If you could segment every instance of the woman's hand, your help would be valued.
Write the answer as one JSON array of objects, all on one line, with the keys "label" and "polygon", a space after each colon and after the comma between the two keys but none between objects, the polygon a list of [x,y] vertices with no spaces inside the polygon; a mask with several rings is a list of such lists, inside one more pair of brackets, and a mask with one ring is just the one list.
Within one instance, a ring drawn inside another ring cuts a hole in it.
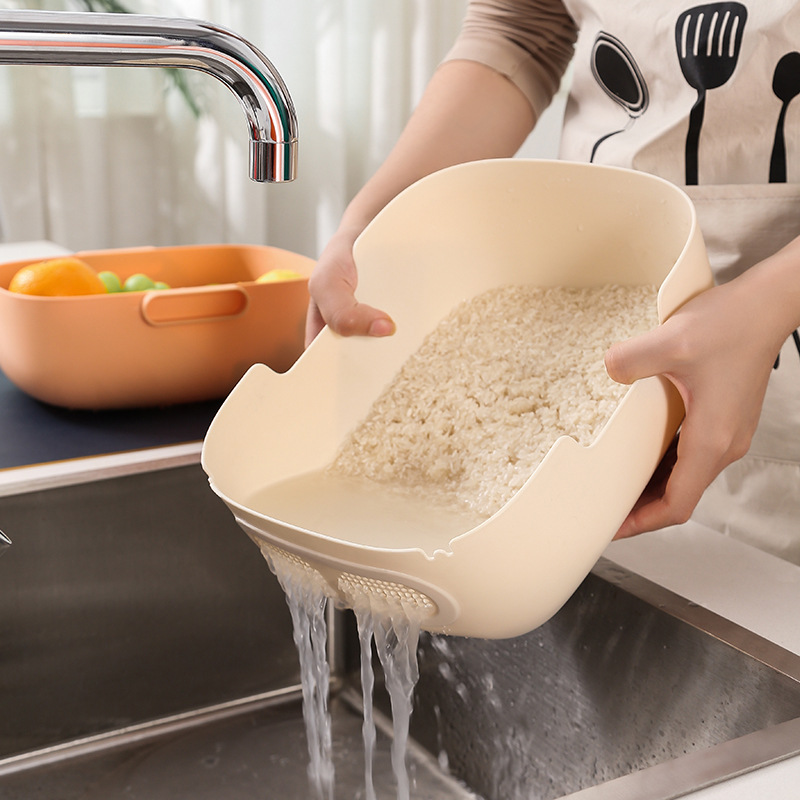
[{"label": "woman's hand", "polygon": [[639,337],[615,344],[606,354],[606,367],[611,378],[627,385],[640,378],[662,374],[678,388],[687,412],[679,434],[649,485],[614,537],[621,538],[687,521],[708,486],[724,468],[747,452],[758,422],[772,366],[786,337],[785,326],[775,324],[769,305],[763,305],[763,296],[754,290],[755,281],[743,278],[711,289],[688,302],[659,327]]},{"label": "woman's hand", "polygon": [[355,236],[340,231],[329,242],[322,254],[309,281],[310,300],[306,323],[306,347],[313,340],[326,323],[337,333],[344,336],[358,335],[385,336],[393,334],[396,327],[392,319],[385,313],[356,300],[357,272],[352,253],[352,248]]},{"label": "woman's hand", "polygon": [[355,297],[357,274],[351,249],[357,237],[385,205],[414,182],[440,169],[473,160],[512,156],[526,139],[536,120],[535,112],[525,95],[505,76],[484,65],[469,60],[452,60],[437,69],[397,143],[381,166],[347,206],[339,229],[322,253],[309,283],[311,299],[306,328],[306,344],[310,343],[326,323],[338,334],[384,336],[394,332],[394,322],[386,313],[358,302]]}]

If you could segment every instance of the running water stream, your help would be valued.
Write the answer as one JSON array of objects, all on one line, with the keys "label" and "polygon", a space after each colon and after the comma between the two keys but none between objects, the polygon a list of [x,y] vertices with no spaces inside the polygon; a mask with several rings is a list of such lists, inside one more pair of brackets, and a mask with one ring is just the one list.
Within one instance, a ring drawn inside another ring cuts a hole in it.
[{"label": "running water stream", "polygon": [[[398,599],[364,591],[355,591],[346,599],[355,612],[360,641],[365,779],[365,800],[377,800],[373,776],[373,764],[377,735],[374,716],[373,695],[375,680],[373,665],[373,644],[383,670],[392,710],[393,735],[391,757],[397,800],[410,800],[410,784],[407,766],[407,756],[411,713],[413,709],[413,693],[419,676],[417,653],[421,624],[427,611]],[[294,638],[300,660],[304,716],[309,754],[308,777],[314,800],[334,800],[335,775],[333,762],[331,721],[328,705],[330,671],[327,655],[326,608],[332,592],[317,571],[263,546],[261,551],[285,592],[293,623]]]},{"label": "running water stream", "polygon": [[272,554],[265,547],[262,552],[285,592],[292,619],[294,641],[299,654],[303,701],[303,715],[306,728],[309,755],[308,774],[314,800],[334,800],[334,772],[332,752],[332,730],[328,703],[330,671],[327,655],[327,636],[326,613],[328,597],[326,584],[318,572]]},{"label": "running water stream", "polygon": [[391,760],[397,786],[397,800],[410,800],[410,788],[406,759],[408,747],[410,720],[413,709],[413,692],[419,677],[417,650],[423,613],[416,607],[402,602],[398,599],[363,593],[352,600],[357,622],[361,647],[361,674],[364,712],[363,733],[365,752],[365,774],[366,800],[376,800],[372,777],[372,763],[376,738],[372,696],[374,685],[374,674],[372,666],[372,648],[373,640],[383,671],[391,705],[393,729]]}]

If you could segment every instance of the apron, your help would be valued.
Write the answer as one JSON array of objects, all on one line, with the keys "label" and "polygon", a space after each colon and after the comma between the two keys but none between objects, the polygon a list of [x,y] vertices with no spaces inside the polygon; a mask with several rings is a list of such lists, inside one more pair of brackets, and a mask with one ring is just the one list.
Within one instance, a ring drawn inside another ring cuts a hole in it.
[{"label": "apron", "polygon": [[[695,205],[717,282],[729,280],[800,235],[800,98],[793,106],[792,99],[800,93],[800,1],[784,0],[702,3],[679,0],[563,0],[580,29],[573,65],[574,77],[565,115],[561,154],[562,159],[616,165],[653,173],[684,187]],[[693,517],[708,526],[800,564],[800,337],[789,337],[772,374],[758,429],[747,456],[728,467],[707,490]]]}]

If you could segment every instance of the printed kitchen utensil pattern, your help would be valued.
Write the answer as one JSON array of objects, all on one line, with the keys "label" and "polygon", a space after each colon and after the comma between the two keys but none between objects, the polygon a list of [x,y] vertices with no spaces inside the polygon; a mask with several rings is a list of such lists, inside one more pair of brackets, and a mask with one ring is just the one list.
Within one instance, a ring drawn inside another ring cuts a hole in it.
[{"label": "printed kitchen utensil pattern", "polygon": [[699,144],[705,109],[707,91],[724,85],[732,76],[737,66],[743,34],[747,18],[747,9],[742,4],[735,2],[723,2],[696,6],[682,13],[677,20],[675,31],[676,46],[681,69],[686,80],[697,92],[697,99],[691,110],[685,148],[685,180],[687,185],[697,185],[699,172]]},{"label": "printed kitchen utensil pattern", "polygon": [[633,125],[634,121],[646,111],[649,104],[649,92],[644,78],[633,56],[621,41],[609,33],[602,31],[597,35],[592,51],[591,71],[596,80],[609,97],[625,109],[629,118],[627,124],[621,129],[605,134],[595,142],[590,159],[593,163],[599,145],[610,137],[628,130]]}]

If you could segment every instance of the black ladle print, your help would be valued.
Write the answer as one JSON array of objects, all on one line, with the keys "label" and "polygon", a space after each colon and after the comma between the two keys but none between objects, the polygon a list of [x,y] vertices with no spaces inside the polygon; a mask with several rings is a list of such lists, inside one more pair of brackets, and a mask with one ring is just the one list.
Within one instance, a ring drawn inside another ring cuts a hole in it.
[{"label": "black ladle print", "polygon": [[724,85],[734,73],[738,60],[743,33],[747,17],[747,9],[739,2],[721,2],[697,6],[687,10],[680,15],[676,24],[675,33],[676,46],[680,65],[685,79],[697,92],[697,99],[691,110],[685,148],[686,185],[696,185],[698,181],[698,161],[699,141],[705,109],[706,92]]},{"label": "black ladle print", "polygon": [[786,54],[779,60],[774,71],[772,89],[777,98],[782,101],[782,105],[776,128],[770,164],[769,182],[787,182],[786,152],[784,131],[786,116],[789,104],[800,92],[800,52],[795,51]]},{"label": "black ladle print", "polygon": [[649,95],[646,83],[635,61],[629,51],[616,37],[601,31],[595,39],[591,56],[591,70],[596,80],[609,97],[625,109],[630,119],[624,128],[603,135],[593,146],[590,162],[594,160],[597,149],[602,142],[614,135],[628,130],[636,119],[645,112],[649,104]]}]

